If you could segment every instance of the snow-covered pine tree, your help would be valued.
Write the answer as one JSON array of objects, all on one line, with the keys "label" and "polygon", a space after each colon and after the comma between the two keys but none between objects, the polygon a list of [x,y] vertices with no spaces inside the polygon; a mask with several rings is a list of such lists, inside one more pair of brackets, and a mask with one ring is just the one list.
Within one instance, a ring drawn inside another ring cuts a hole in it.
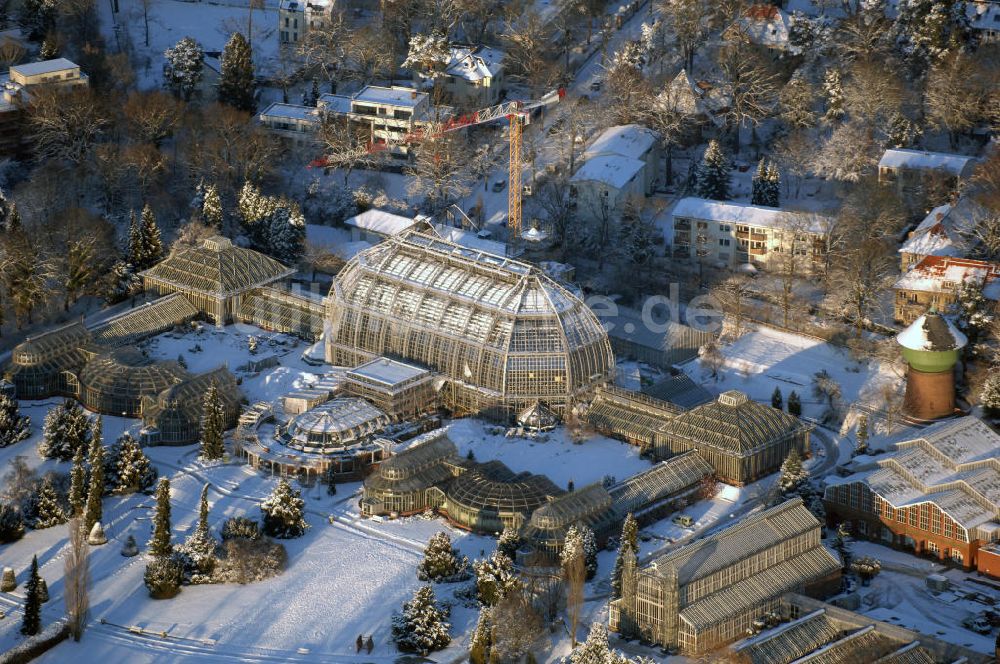
[{"label": "snow-covered pine tree", "polygon": [[520,540],[517,530],[513,528],[507,527],[502,532],[497,543],[497,550],[505,555],[512,560],[515,559]]},{"label": "snow-covered pine tree", "polygon": [[36,530],[48,528],[65,523],[68,519],[54,486],[51,474],[47,474],[38,488],[35,500],[35,514],[32,526]]},{"label": "snow-covered pine tree", "polygon": [[992,313],[993,305],[983,294],[983,282],[974,280],[963,281],[959,288],[957,305],[958,317],[957,323],[959,328],[966,336],[969,342],[965,348],[974,353],[976,345],[988,332],[994,321]]},{"label": "snow-covered pine tree", "polygon": [[450,626],[446,621],[446,615],[437,605],[433,590],[430,586],[421,586],[414,594],[411,600],[404,603],[401,614],[393,615],[392,635],[399,651],[424,654],[445,648],[452,641],[449,634]]},{"label": "snow-covered pine tree", "polygon": [[129,434],[125,432],[113,446],[105,467],[108,483],[114,493],[123,494],[139,492],[149,488],[156,482],[157,474],[148,457],[144,454],[138,441]]},{"label": "snow-covered pine tree", "polygon": [[586,580],[591,580],[595,577],[598,567],[596,538],[593,530],[583,524],[577,527],[581,540],[584,556],[584,561],[586,573]]},{"label": "snow-covered pine tree", "polygon": [[201,215],[203,223],[212,228],[221,229],[224,218],[224,213],[220,196],[216,184],[209,184],[205,186]]},{"label": "snow-covered pine tree", "polygon": [[586,641],[572,652],[569,657],[570,664],[627,664],[628,660],[610,648],[608,637],[607,626],[601,622],[593,622]]},{"label": "snow-covered pine tree", "polygon": [[184,37],[173,47],[165,50],[164,77],[166,85],[175,95],[188,102],[197,90],[203,77],[204,57],[204,52],[200,44],[190,37]]},{"label": "snow-covered pine tree", "polygon": [[[105,488],[105,473],[104,448],[99,431],[95,430],[92,434],[89,456],[90,477],[84,515],[85,530],[89,533],[95,523],[100,522],[103,517],[102,506],[102,501]],[[96,421],[100,422],[101,419],[99,415]]]},{"label": "snow-covered pine tree", "polygon": [[171,511],[170,500],[170,483],[168,478],[164,477],[159,480],[155,497],[156,503],[153,521],[153,533],[149,543],[149,552],[154,556],[165,557],[172,553],[171,536],[170,530],[171,526],[170,515]]},{"label": "snow-covered pine tree", "polygon": [[107,289],[104,295],[105,300],[110,304],[121,302],[139,293],[142,289],[141,278],[137,275],[133,266],[125,261],[116,261],[112,266],[106,278]]},{"label": "snow-covered pine tree", "polygon": [[268,221],[262,248],[265,252],[281,261],[288,263],[295,263],[303,254],[305,238],[305,220],[298,205],[286,199],[279,199]]},{"label": "snow-covered pine tree", "polygon": [[730,196],[729,192],[730,184],[730,170],[727,157],[720,144],[717,140],[711,140],[695,173],[695,194],[702,198],[718,200],[728,200]]},{"label": "snow-covered pine tree", "polygon": [[81,444],[77,449],[73,459],[73,465],[70,474],[70,485],[68,499],[70,510],[70,516],[77,517],[83,514],[86,502],[87,479],[84,448]]},{"label": "snow-covered pine tree", "polygon": [[55,27],[58,5],[51,0],[25,0],[21,5],[19,16],[19,21],[28,31],[28,39],[37,43],[42,41]]},{"label": "snow-covered pine tree", "polygon": [[783,463],[780,471],[779,486],[783,494],[788,494],[796,492],[804,482],[808,481],[809,473],[805,468],[797,448],[793,447]]},{"label": "snow-covered pine tree", "polygon": [[90,430],[90,422],[86,413],[80,405],[74,399],[66,399],[59,405],[49,410],[43,424],[43,437],[38,446],[39,454],[45,458],[52,458],[64,461],[71,460],[78,449],[84,448],[89,444]]},{"label": "snow-covered pine tree", "polygon": [[765,205],[764,200],[763,186],[767,175],[766,158],[762,156],[752,177],[751,186],[751,205]]},{"label": "snow-covered pine tree", "polygon": [[304,503],[299,490],[293,490],[283,477],[269,496],[260,506],[263,518],[263,530],[267,535],[280,539],[289,539],[301,536],[309,526],[304,519]]},{"label": "snow-covered pine tree", "polygon": [[202,211],[204,206],[205,186],[204,179],[201,179],[195,187],[189,207],[190,221],[198,221],[201,219]]},{"label": "snow-covered pine tree", "polygon": [[856,454],[865,454],[868,450],[869,426],[868,415],[865,413],[861,413],[858,419],[856,433]]},{"label": "snow-covered pine tree", "polygon": [[199,520],[195,531],[177,548],[185,564],[185,573],[191,583],[197,584],[211,582],[211,576],[216,564],[215,554],[218,543],[212,535],[208,522],[209,510],[207,496],[209,485],[205,484],[202,491],[199,506]]},{"label": "snow-covered pine tree", "polygon": [[222,52],[220,63],[220,74],[218,86],[218,98],[221,103],[227,104],[239,110],[252,114],[256,108],[255,90],[256,86],[252,49],[243,34],[239,32],[234,32]]},{"label": "snow-covered pine tree", "polygon": [[472,565],[476,576],[477,597],[483,606],[494,606],[509,593],[520,588],[520,582],[515,574],[512,560],[499,551],[494,551],[490,558],[476,561]]},{"label": "snow-covered pine tree", "polygon": [[318,80],[315,76],[311,83],[311,87],[307,97],[306,105],[313,107],[317,106],[320,95],[320,90]]},{"label": "snow-covered pine tree", "polygon": [[39,54],[39,61],[44,61],[56,59],[59,57],[60,49],[59,39],[55,33],[51,32],[47,34],[40,47]]},{"label": "snow-covered pine tree", "polygon": [[162,260],[164,253],[160,230],[153,211],[147,203],[143,208],[139,225],[140,229],[141,248],[137,257],[131,262],[139,270],[147,269]]},{"label": "snow-covered pine tree", "polygon": [[824,78],[824,95],[826,102],[826,111],[824,117],[826,120],[831,122],[841,120],[845,114],[845,104],[842,80],[839,70],[831,68],[826,71]]},{"label": "snow-covered pine tree", "polygon": [[445,531],[439,531],[430,537],[424,552],[424,556],[417,569],[417,576],[421,581],[442,582],[449,582],[462,580],[468,577],[468,559],[460,554],[458,550],[452,546],[450,536]]},{"label": "snow-covered pine tree", "polygon": [[25,605],[20,632],[27,637],[35,635],[41,630],[41,621],[40,612],[41,608],[40,579],[38,569],[37,556],[33,556],[28,580],[25,585]]},{"label": "snow-covered pine tree", "polygon": [[202,429],[201,436],[201,455],[204,460],[217,460],[222,459],[225,453],[224,442],[224,433],[225,421],[223,408],[217,385],[213,382],[206,392],[203,404]]},{"label": "snow-covered pine tree", "polygon": [[9,446],[26,439],[30,436],[30,417],[20,415],[18,403],[14,398],[6,394],[0,394],[0,448]]},{"label": "snow-covered pine tree", "polygon": [[771,398],[771,403],[772,407],[782,411],[783,408],[783,397],[780,388],[776,386]]},{"label": "snow-covered pine tree", "polygon": [[766,205],[773,207],[780,207],[780,201],[781,179],[780,170],[773,161],[769,161],[767,169],[764,189]]},{"label": "snow-covered pine tree", "polygon": [[629,556],[637,559],[638,551],[638,524],[632,513],[628,513],[623,523],[621,537],[619,544],[618,552],[612,572],[611,579],[612,598],[616,599],[621,596],[622,585],[621,578],[625,558]]},{"label": "snow-covered pine tree", "polygon": [[979,399],[983,409],[986,414],[991,417],[996,417],[1000,416],[1000,368],[992,367],[989,370],[981,390]]},{"label": "snow-covered pine tree", "polygon": [[183,576],[183,564],[176,556],[158,556],[148,562],[144,575],[144,583],[148,590],[151,597],[158,599],[166,599],[176,596],[179,591]]}]

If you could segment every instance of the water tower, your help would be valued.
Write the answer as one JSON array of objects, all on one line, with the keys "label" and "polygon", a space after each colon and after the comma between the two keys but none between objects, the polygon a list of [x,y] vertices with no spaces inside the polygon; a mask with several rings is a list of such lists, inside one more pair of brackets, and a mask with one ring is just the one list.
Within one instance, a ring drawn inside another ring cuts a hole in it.
[{"label": "water tower", "polygon": [[941,418],[953,414],[955,406],[954,367],[959,358],[959,352],[967,343],[967,338],[954,325],[932,308],[899,334],[896,339],[902,348],[902,354],[908,365],[904,410],[907,414],[918,419],[929,420]]}]

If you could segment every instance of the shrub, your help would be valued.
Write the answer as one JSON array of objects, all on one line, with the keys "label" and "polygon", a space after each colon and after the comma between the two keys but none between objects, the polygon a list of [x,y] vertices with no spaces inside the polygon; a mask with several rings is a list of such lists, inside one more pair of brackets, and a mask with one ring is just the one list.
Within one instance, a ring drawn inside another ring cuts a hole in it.
[{"label": "shrub", "polygon": [[19,540],[24,534],[25,529],[23,520],[20,510],[13,506],[5,503],[0,503],[0,544],[13,542]]},{"label": "shrub", "polygon": [[159,599],[167,599],[176,596],[180,590],[184,569],[183,562],[176,556],[161,556],[152,559],[147,565],[144,576],[144,582],[152,598]]},{"label": "shrub", "polygon": [[222,558],[218,563],[214,572],[214,581],[221,583],[239,583],[244,584],[259,581],[280,574],[285,568],[287,561],[287,553],[284,546],[267,538],[250,539],[246,538],[229,538],[224,541],[222,547]]},{"label": "shrub", "polygon": [[227,519],[224,523],[221,530],[221,537],[223,541],[234,539],[241,539],[256,540],[260,539],[261,534],[258,522],[243,516],[238,516]]}]

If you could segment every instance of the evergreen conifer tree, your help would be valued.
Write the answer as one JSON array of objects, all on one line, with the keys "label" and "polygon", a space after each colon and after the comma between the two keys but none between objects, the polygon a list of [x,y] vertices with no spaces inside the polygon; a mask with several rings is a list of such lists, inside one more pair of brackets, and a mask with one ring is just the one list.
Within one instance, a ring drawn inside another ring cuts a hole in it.
[{"label": "evergreen conifer tree", "polygon": [[728,200],[730,196],[730,170],[727,157],[718,141],[711,140],[695,173],[695,194],[702,198],[718,200]]},{"label": "evergreen conifer tree", "polygon": [[53,408],[46,415],[43,426],[43,438],[38,447],[39,454],[43,457],[57,459],[65,461],[72,459],[78,449],[85,448],[89,444],[90,430],[90,421],[82,407],[74,399],[66,399],[60,405]]},{"label": "evergreen conifer tree", "polygon": [[167,49],[164,53],[165,60],[164,67],[164,79],[167,86],[177,96],[187,101],[191,99],[203,78],[204,52],[201,46],[191,37],[184,37],[173,47]]},{"label": "evergreen conifer tree", "polygon": [[[102,503],[105,486],[104,461],[104,447],[100,435],[99,428],[95,427],[91,441],[89,457],[90,478],[84,515],[85,530],[89,533],[96,523],[100,522],[103,517]],[[99,416],[96,421],[100,422],[101,418]]]},{"label": "evergreen conifer tree", "polygon": [[263,517],[263,529],[265,534],[280,539],[289,539],[301,536],[309,526],[304,519],[304,503],[299,490],[293,490],[283,477],[269,496],[261,505],[261,510]]},{"label": "evergreen conifer tree", "polygon": [[780,388],[776,386],[771,398],[772,407],[782,411],[783,408],[783,397]]},{"label": "evergreen conifer tree", "polygon": [[30,436],[30,418],[26,416],[21,416],[17,400],[6,394],[0,394],[0,448],[9,446],[26,439]]},{"label": "evergreen conifer tree", "polygon": [[826,106],[825,119],[832,122],[841,120],[845,114],[844,108],[845,104],[841,76],[839,70],[831,68],[827,70],[824,79],[824,93],[826,100]]},{"label": "evergreen conifer tree", "polygon": [[624,522],[618,552],[612,572],[611,580],[612,598],[616,599],[621,596],[622,585],[621,580],[624,563],[626,558],[631,556],[637,560],[638,552],[638,523],[630,512]]},{"label": "evergreen conifer tree", "polygon": [[216,184],[210,184],[205,187],[203,203],[201,212],[203,221],[207,226],[218,229],[222,228],[224,214],[220,195]]},{"label": "evergreen conifer tree", "polygon": [[507,527],[503,530],[497,542],[497,549],[513,561],[515,559],[520,539],[516,529]]},{"label": "evergreen conifer tree", "polygon": [[421,586],[414,594],[411,600],[404,603],[402,613],[393,617],[392,634],[399,651],[424,654],[445,648],[452,641],[449,632],[450,626],[445,620],[445,614],[437,605],[433,590],[430,586]]},{"label": "evergreen conifer tree", "polygon": [[759,162],[751,181],[751,205],[766,205],[765,200],[764,188],[767,176],[766,158],[762,157]]},{"label": "evergreen conifer tree", "polygon": [[70,507],[70,516],[77,517],[83,514],[86,502],[87,480],[84,447],[81,445],[77,450],[73,458],[73,465],[70,474],[70,486],[68,498]]},{"label": "evergreen conifer tree", "polygon": [[255,78],[251,47],[242,33],[234,32],[223,50],[220,63],[220,75],[218,87],[218,95],[219,101],[247,113],[253,113],[256,107],[255,92]]},{"label": "evergreen conifer tree", "polygon": [[867,414],[863,413],[859,416],[857,425],[856,436],[856,452],[859,454],[865,454],[868,450],[869,426],[868,418]]},{"label": "evergreen conifer tree", "polygon": [[149,552],[155,556],[168,556],[172,551],[171,539],[170,502],[170,486],[169,479],[165,477],[159,480],[155,497],[156,503],[155,512],[153,520],[153,534],[149,544]]},{"label": "evergreen conifer tree", "polygon": [[984,382],[980,395],[980,402],[984,411],[988,416],[993,417],[1000,416],[1000,369],[994,367],[989,370],[987,377]]},{"label": "evergreen conifer tree", "polygon": [[797,392],[793,390],[788,397],[788,413],[797,417],[801,416],[801,403],[800,398]]},{"label": "evergreen conifer tree", "polygon": [[476,577],[477,596],[481,604],[485,606],[494,606],[510,593],[520,587],[520,583],[515,574],[512,560],[499,551],[494,551],[491,557],[487,559],[474,561],[473,566]]},{"label": "evergreen conifer tree", "polygon": [[593,622],[586,641],[570,654],[569,664],[624,664],[628,661],[610,649],[606,624],[600,622]]},{"label": "evergreen conifer tree", "polygon": [[183,556],[187,567],[186,571],[192,583],[200,583],[209,582],[216,563],[215,552],[218,544],[212,535],[208,522],[209,510],[207,495],[209,487],[207,483],[202,490],[199,506],[199,521],[195,530],[178,549]]},{"label": "evergreen conifer tree", "polygon": [[35,516],[33,524],[34,529],[43,529],[62,524],[68,520],[52,481],[52,477],[50,473],[44,479],[39,487],[35,503]]},{"label": "evergreen conifer tree", "polygon": [[137,269],[142,270],[153,266],[163,258],[164,252],[160,230],[154,214],[150,206],[146,204],[143,208],[138,226],[137,240],[138,246],[134,248],[131,244],[132,236],[130,231],[130,262]]},{"label": "evergreen conifer tree", "polygon": [[112,447],[106,466],[107,481],[115,493],[122,494],[133,493],[147,489],[155,483],[157,474],[150,461],[143,451],[139,442],[128,433],[124,433]]},{"label": "evergreen conifer tree", "polygon": [[0,544],[10,543],[19,540],[24,534],[24,524],[23,517],[20,510],[15,506],[5,503],[0,503]]},{"label": "evergreen conifer tree", "polygon": [[201,455],[204,460],[217,460],[222,459],[225,453],[224,440],[225,417],[220,395],[216,384],[213,382],[206,392],[203,404],[202,431],[201,436]]},{"label": "evergreen conifer tree", "polygon": [[469,656],[470,664],[489,664],[492,645],[493,624],[492,623],[492,610],[488,607],[482,607],[477,623],[470,641],[470,647]]},{"label": "evergreen conifer tree", "polygon": [[780,207],[780,201],[781,179],[780,171],[773,161],[768,164],[766,176],[765,197],[767,202],[765,204],[771,207]]},{"label": "evergreen conifer tree", "polygon": [[795,492],[808,480],[808,473],[803,464],[801,456],[797,448],[793,447],[781,467],[781,474],[779,480],[779,486],[783,494],[787,494]]},{"label": "evergreen conifer tree", "polygon": [[468,557],[461,556],[457,549],[453,548],[449,535],[443,530],[431,536],[425,549],[423,559],[418,566],[417,573],[418,578],[423,581],[442,582],[458,581],[468,577]]},{"label": "evergreen conifer tree", "polygon": [[40,578],[38,570],[37,556],[33,556],[28,580],[25,586],[25,607],[20,631],[23,635],[30,636],[37,635],[41,628],[41,597]]}]

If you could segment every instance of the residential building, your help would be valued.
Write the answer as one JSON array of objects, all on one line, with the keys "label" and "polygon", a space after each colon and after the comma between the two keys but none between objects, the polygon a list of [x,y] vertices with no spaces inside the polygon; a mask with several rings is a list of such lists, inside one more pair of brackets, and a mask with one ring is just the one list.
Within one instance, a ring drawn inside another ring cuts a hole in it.
[{"label": "residential building", "polygon": [[600,222],[619,218],[628,202],[639,203],[647,196],[652,194],[661,179],[662,161],[658,134],[634,124],[608,128],[584,152],[582,163],[570,179],[570,196],[578,214],[588,219]]},{"label": "residential building", "polygon": [[794,257],[797,271],[806,272],[822,268],[826,260],[828,218],[822,214],[688,197],[677,202],[671,214],[673,256],[716,267],[732,268],[747,264],[766,269],[777,269],[790,257]]},{"label": "residential building", "polygon": [[300,44],[311,30],[323,29],[331,19],[331,11],[335,0],[279,0],[278,25],[279,43],[283,46]]},{"label": "residential building", "polygon": [[777,54],[792,50],[789,38],[791,26],[791,19],[788,13],[773,4],[758,3],[750,6],[744,12],[726,31],[724,36],[730,40],[745,40],[762,47]]},{"label": "residential building", "polygon": [[703,80],[696,81],[683,67],[666,88],[662,101],[668,105],[669,109],[687,116],[690,122],[684,137],[685,142],[698,142],[706,129],[718,130],[724,127],[726,120],[725,118],[731,99],[723,89]]},{"label": "residential building", "polygon": [[873,463],[844,478],[829,477],[824,497],[829,523],[845,523],[854,535],[973,569],[979,564],[979,550],[1000,540],[1000,436],[977,417],[963,417],[938,423],[923,430],[918,438],[898,443],[892,453],[876,458]]},{"label": "residential building", "polygon": [[622,597],[610,602],[610,628],[620,633],[634,635],[667,648],[676,648],[684,655],[699,655],[742,638],[761,616],[780,608],[783,594],[791,592],[822,595],[840,589],[841,562],[821,543],[821,524],[803,505],[801,499],[795,498],[762,512],[746,517],[720,531],[658,557],[640,569],[627,564],[622,573]]},{"label": "residential building", "polygon": [[803,458],[810,454],[810,436],[813,426],[781,410],[754,401],[742,392],[731,390],[719,395],[716,400],[692,408],[667,421],[656,431],[653,446],[653,457],[664,459],[695,448],[715,469],[719,481],[742,487],[777,471],[794,448]]},{"label": "residential building", "polygon": [[1000,264],[972,259],[945,256],[929,255],[913,266],[894,283],[894,319],[900,324],[909,325],[930,309],[946,312],[952,309],[958,299],[958,293],[964,283],[982,283],[984,296],[995,303],[1000,301],[1000,281],[996,281],[1000,273]]},{"label": "residential building", "polygon": [[967,256],[974,243],[973,235],[976,223],[983,211],[978,205],[967,199],[963,199],[956,204],[945,204],[934,208],[908,236],[899,249],[901,271],[905,272],[928,256],[960,258]]},{"label": "residential building", "polygon": [[33,90],[54,88],[70,90],[90,85],[88,75],[82,73],[78,65],[64,58],[28,63],[11,66],[8,73],[0,77],[0,85],[2,92],[0,99],[0,156],[26,156],[30,149],[30,138],[23,125],[24,119],[24,108],[30,105]]},{"label": "residential building", "polygon": [[352,241],[363,241],[375,244],[387,238],[395,236],[415,226],[426,225],[427,218],[419,215],[415,218],[392,213],[373,208],[346,219],[344,223],[352,232]]},{"label": "residential building", "polygon": [[997,41],[1000,37],[1000,3],[996,0],[972,0],[966,3],[966,10],[969,16],[970,28],[977,33],[982,41],[987,42]]},{"label": "residential building", "polygon": [[878,181],[883,184],[894,183],[903,191],[921,186],[929,178],[940,178],[946,186],[953,190],[970,176],[976,163],[976,159],[970,156],[948,153],[931,152],[910,149],[892,148],[886,150],[878,164]]},{"label": "residential building", "polygon": [[295,143],[308,143],[316,141],[316,133],[320,123],[319,108],[311,106],[273,102],[258,115],[258,119],[263,126],[279,137],[288,139]]},{"label": "residential building", "polygon": [[418,74],[414,74],[414,83],[423,90],[436,85],[443,96],[438,101],[452,105],[465,110],[475,110],[499,103],[504,82],[503,74],[505,53],[500,50],[483,46],[451,45],[449,59],[442,74],[431,81]]}]

